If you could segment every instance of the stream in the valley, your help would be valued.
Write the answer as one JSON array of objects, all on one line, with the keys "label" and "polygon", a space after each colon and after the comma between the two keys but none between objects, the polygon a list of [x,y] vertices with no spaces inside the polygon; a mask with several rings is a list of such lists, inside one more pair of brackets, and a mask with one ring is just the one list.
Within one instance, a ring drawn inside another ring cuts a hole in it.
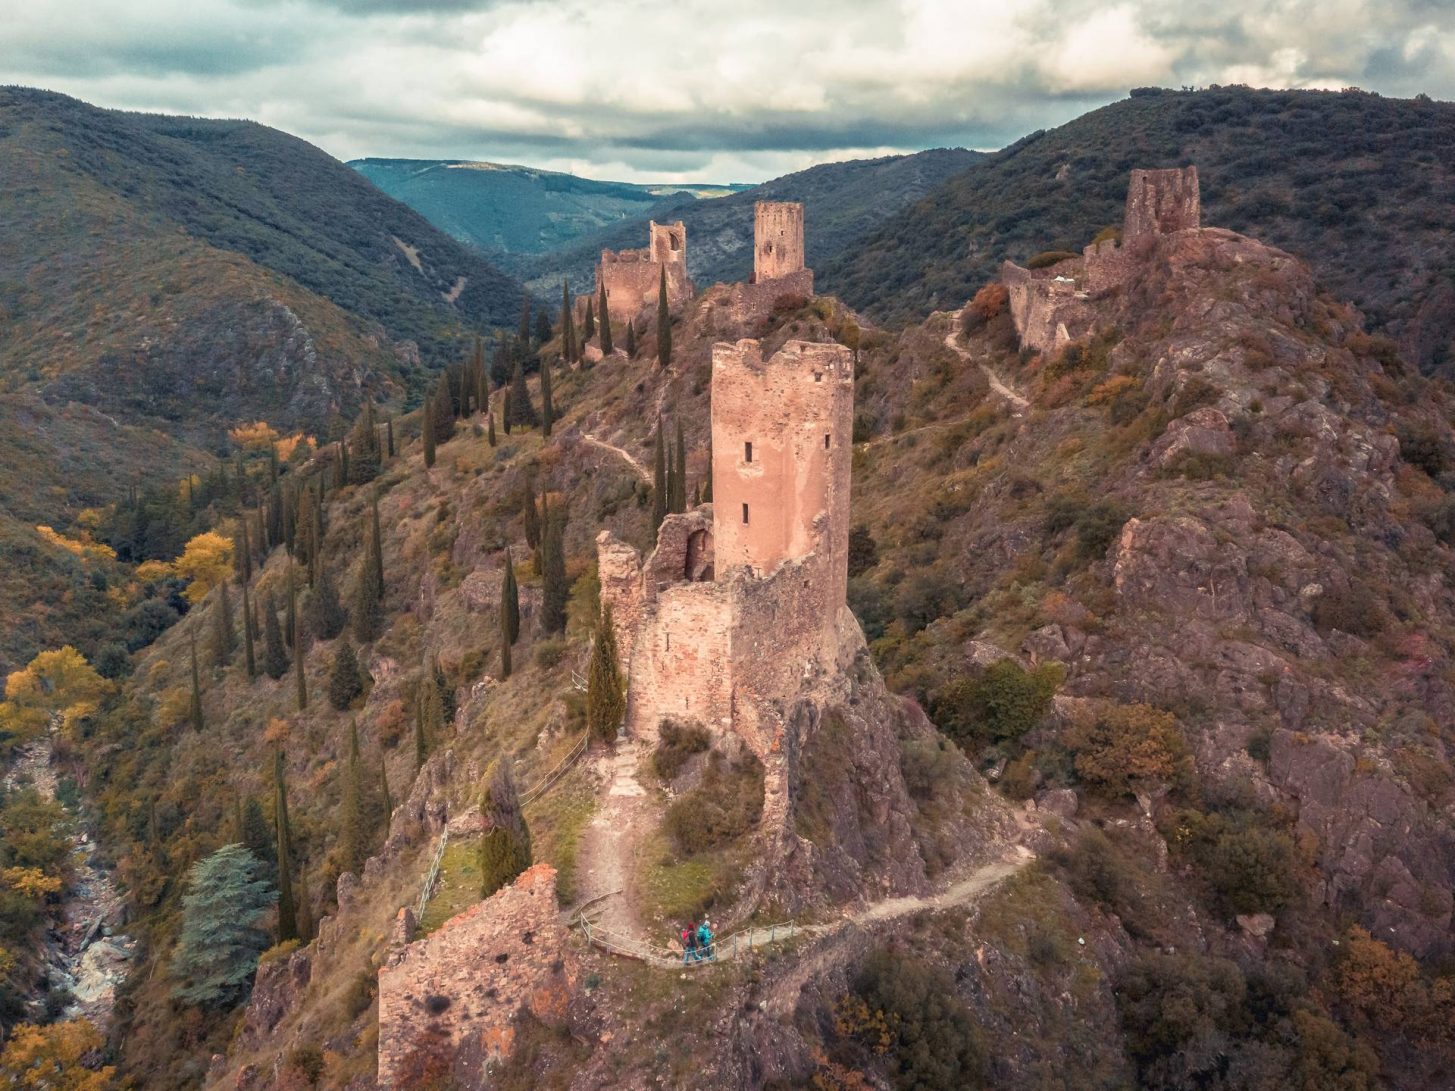
[{"label": "stream in the valley", "polygon": [[[60,911],[45,935],[44,978],[52,990],[67,990],[73,998],[62,1014],[64,1018],[83,1017],[93,1021],[104,1034],[108,1028],[117,989],[129,973],[136,941],[120,932],[125,916],[124,904],[109,873],[97,862],[97,845],[77,816],[73,816],[71,875]],[[52,743],[47,735],[20,748],[4,779],[6,790],[30,784],[47,800],[57,799],[58,781],[51,765]],[[31,1017],[44,1017],[38,1007]]]}]

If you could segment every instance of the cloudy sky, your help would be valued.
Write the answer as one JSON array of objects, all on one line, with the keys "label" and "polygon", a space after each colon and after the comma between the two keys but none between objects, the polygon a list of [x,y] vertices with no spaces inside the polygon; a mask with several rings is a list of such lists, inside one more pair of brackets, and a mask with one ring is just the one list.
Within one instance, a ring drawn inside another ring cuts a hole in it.
[{"label": "cloudy sky", "polygon": [[1092,0],[0,0],[0,82],[47,87],[102,105],[200,115],[249,117],[303,136],[343,159],[368,155],[492,159],[628,180],[757,181],[817,162],[935,146],[998,147],[1035,128],[1056,125],[1141,85],[1359,86],[1389,95],[1455,98],[1455,0],[1130,0],[1109,3]]}]

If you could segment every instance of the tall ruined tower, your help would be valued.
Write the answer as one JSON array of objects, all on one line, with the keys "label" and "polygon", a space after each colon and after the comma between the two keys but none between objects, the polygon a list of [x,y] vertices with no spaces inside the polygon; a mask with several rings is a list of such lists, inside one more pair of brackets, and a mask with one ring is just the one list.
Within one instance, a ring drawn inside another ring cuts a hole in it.
[{"label": "tall ruined tower", "polygon": [[852,353],[842,345],[791,341],[766,361],[756,340],[714,345],[711,416],[715,567],[719,580],[735,567],[746,566],[758,577],[770,576],[783,562],[813,555],[822,562],[823,608],[831,611],[843,604],[846,589],[853,402]]},{"label": "tall ruined tower", "polygon": [[760,201],[755,204],[755,221],[754,280],[760,282],[787,277],[804,269],[804,205],[798,202],[778,202]]},{"label": "tall ruined tower", "polygon": [[685,226],[682,220],[667,224],[659,224],[654,221],[649,221],[649,245],[650,261],[661,264],[686,261]]},{"label": "tall ruined tower", "polygon": [[1200,227],[1200,191],[1196,165],[1183,168],[1153,170],[1137,169],[1132,171],[1126,204],[1123,232],[1123,245],[1143,235],[1157,235]]}]

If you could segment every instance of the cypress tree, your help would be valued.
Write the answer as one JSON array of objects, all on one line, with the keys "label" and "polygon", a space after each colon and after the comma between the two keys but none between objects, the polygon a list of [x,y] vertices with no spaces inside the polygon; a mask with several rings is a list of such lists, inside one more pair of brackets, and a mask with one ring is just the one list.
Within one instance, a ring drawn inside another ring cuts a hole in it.
[{"label": "cypress tree", "polygon": [[350,484],[365,484],[375,479],[380,471],[382,454],[379,448],[376,417],[372,403],[366,401],[359,419],[355,426],[351,444],[352,450],[346,461],[347,479]]},{"label": "cypress tree", "polygon": [[385,430],[387,456],[391,459],[395,457],[396,452],[392,416],[386,421]]},{"label": "cypress tree", "polygon": [[676,425],[676,444],[674,502],[674,511],[681,513],[686,510],[686,460],[684,434],[680,419]]},{"label": "cypress tree", "polygon": [[200,681],[196,653],[195,636],[190,643],[190,651],[191,695],[189,707],[189,721],[194,731],[201,732],[204,728],[203,712],[200,688]]},{"label": "cypress tree", "polygon": [[314,492],[314,501],[311,518],[311,526],[312,548],[308,570],[308,582],[311,589],[316,585],[322,565],[324,534],[323,512],[324,508],[321,488]]},{"label": "cypress tree", "polygon": [[269,493],[267,529],[267,546],[270,550],[286,542],[284,504],[281,484],[275,481]]},{"label": "cypress tree", "polygon": [[296,898],[297,909],[296,918],[296,929],[300,943],[309,943],[314,935],[314,921],[311,906],[311,900],[306,881],[306,868],[300,867],[298,875]]},{"label": "cypress tree", "polygon": [[600,346],[604,356],[610,355],[614,350],[612,339],[611,326],[604,283],[600,286],[599,295]]},{"label": "cypress tree", "polygon": [[576,360],[574,323],[570,301],[569,280],[563,281],[561,326],[562,330],[562,357],[569,364]]},{"label": "cypress tree", "polygon": [[475,336],[472,363],[472,367],[475,384],[474,396],[477,410],[482,412],[488,409],[489,403],[489,378],[484,356],[483,341],[480,335]]},{"label": "cypress tree", "polygon": [[234,538],[234,561],[236,574],[239,584],[245,584],[252,579],[252,553],[249,539],[247,515],[244,513],[239,517],[238,530]]},{"label": "cypress tree", "polygon": [[241,831],[237,839],[248,848],[261,863],[263,875],[271,881],[276,875],[276,844],[273,832],[269,827],[262,805],[255,796],[249,795],[246,802],[242,804]]},{"label": "cypress tree", "polygon": [[384,570],[383,566],[381,529],[377,489],[371,496],[371,526],[370,549],[375,575],[381,591],[381,599],[384,586]]},{"label": "cypress tree", "polygon": [[439,663],[438,655],[431,656],[430,669],[430,674],[439,693],[441,726],[453,723],[457,708],[454,687],[450,685]]},{"label": "cypress tree", "polygon": [[652,530],[654,539],[669,509],[669,498],[667,468],[662,421],[659,414],[657,421],[654,455],[654,468]]},{"label": "cypress tree", "polygon": [[228,586],[228,582],[224,580],[218,587],[219,596],[216,611],[216,635],[218,664],[222,665],[230,661],[236,649],[233,614]]},{"label": "cypress tree", "polygon": [[418,763],[421,767],[427,757],[431,742],[443,730],[443,712],[440,692],[432,677],[427,675],[421,681],[419,690],[416,738],[416,755]]},{"label": "cypress tree", "polygon": [[616,738],[625,713],[625,690],[621,674],[610,605],[608,603],[598,619],[588,674],[587,705],[587,725],[594,737],[609,742]]},{"label": "cypress tree", "polygon": [[665,266],[662,267],[660,277],[657,322],[658,352],[658,365],[664,368],[670,366],[672,355],[672,336],[670,314],[668,305]]},{"label": "cypress tree", "polygon": [[507,644],[513,644],[519,638],[520,617],[517,581],[514,572],[511,556],[508,547],[505,554],[505,567],[503,579],[501,604],[502,612],[502,634]]},{"label": "cypress tree", "polygon": [[348,624],[348,614],[341,603],[335,582],[328,568],[323,566],[316,582],[305,603],[304,612],[308,630],[320,639],[334,640]]},{"label": "cypress tree", "polygon": [[564,537],[567,511],[564,501],[544,519],[542,528],[543,578],[542,627],[546,633],[564,631],[566,620],[566,608],[569,596],[564,554]]},{"label": "cypress tree", "polygon": [[297,621],[296,592],[294,580],[294,571],[291,559],[286,572],[286,583],[287,587],[285,624],[284,638],[290,650],[296,656],[298,650],[297,637]]},{"label": "cypress tree", "polygon": [[456,418],[455,409],[455,400],[452,394],[448,372],[439,380],[425,416],[426,425],[433,428],[435,444],[447,443],[454,435]]},{"label": "cypress tree", "polygon": [[292,881],[291,846],[282,750],[278,748],[275,752],[274,768],[275,796],[274,804],[275,852],[277,863],[279,899],[278,903],[277,943],[298,939],[297,924],[297,907],[295,902]]},{"label": "cypress tree", "polygon": [[702,493],[702,502],[707,503],[711,503],[713,499],[712,489],[713,473],[713,452],[710,432],[707,456],[707,465],[708,469]]},{"label": "cypress tree", "polygon": [[426,468],[433,468],[436,461],[436,448],[433,428],[429,422],[432,400],[425,402],[422,412],[422,435],[424,464]]},{"label": "cypress tree", "polygon": [[532,857],[530,837],[507,762],[496,760],[487,772],[484,792],[481,799],[481,811],[485,829],[480,848],[481,898],[486,898],[513,881],[531,865]]},{"label": "cypress tree", "polygon": [[596,328],[593,311],[593,302],[589,297],[586,302],[585,316],[582,333],[583,337],[583,342],[588,342],[596,334]]},{"label": "cypress tree", "polygon": [[367,849],[365,828],[362,771],[359,750],[357,722],[351,722],[347,763],[345,768],[339,822],[339,850],[338,865],[341,871],[357,873],[361,869]]},{"label": "cypress tree", "polygon": [[308,705],[305,668],[306,664],[306,647],[299,614],[294,610],[293,619],[293,652],[297,707],[299,712],[306,711]]},{"label": "cypress tree", "polygon": [[551,368],[548,361],[542,360],[540,368],[540,388],[542,404],[542,434],[545,439],[550,437],[554,420],[554,412],[552,396]]},{"label": "cypress tree", "polygon": [[522,361],[516,359],[511,386],[507,401],[506,418],[508,424],[535,427],[539,422],[530,397],[524,374]]},{"label": "cypress tree", "polygon": [[626,325],[626,352],[629,359],[635,359],[637,352],[637,341],[634,320],[629,318]]},{"label": "cypress tree", "polygon": [[541,524],[534,491],[532,478],[528,475],[525,482],[522,504],[525,537],[528,547],[534,549],[540,544]]},{"label": "cypress tree", "polygon": [[249,598],[248,584],[244,583],[242,587],[242,598],[245,656],[245,662],[248,678],[255,679],[257,675],[257,664],[255,650],[256,635],[253,614]]},{"label": "cypress tree", "polygon": [[277,615],[276,603],[270,591],[265,600],[264,607],[264,670],[272,680],[278,680],[287,671],[289,663]]},{"label": "cypress tree", "polygon": [[382,800],[385,838],[389,834],[392,824],[393,800],[389,784],[387,768],[384,756],[381,750],[379,768],[381,796]]},{"label": "cypress tree", "polygon": [[493,449],[497,444],[497,440],[495,426],[495,417],[493,411],[487,412],[487,443]]},{"label": "cypress tree", "polygon": [[371,523],[352,612],[353,633],[356,639],[362,643],[367,643],[377,638],[383,631],[383,601],[384,591],[381,536],[376,493],[371,502]]},{"label": "cypress tree", "polygon": [[330,676],[329,699],[331,706],[338,711],[346,710],[363,692],[364,686],[356,655],[350,642],[346,639],[339,642]]},{"label": "cypress tree", "polygon": [[502,599],[501,618],[501,657],[500,676],[501,680],[509,679],[512,672],[512,641],[510,635],[508,615],[505,601]]},{"label": "cypress tree", "polygon": [[536,347],[538,348],[550,340],[551,334],[550,321],[545,310],[541,309],[536,313],[535,336]]},{"label": "cypress tree", "polygon": [[532,306],[528,292],[524,298],[522,311],[518,327],[517,337],[522,355],[530,352],[530,334],[531,328]]}]

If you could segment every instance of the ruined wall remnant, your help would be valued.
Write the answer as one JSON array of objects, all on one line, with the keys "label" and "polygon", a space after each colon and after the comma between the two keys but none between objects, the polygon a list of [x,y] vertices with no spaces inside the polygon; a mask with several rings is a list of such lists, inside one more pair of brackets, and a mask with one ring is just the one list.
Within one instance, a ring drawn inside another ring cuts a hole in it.
[{"label": "ruined wall remnant", "polygon": [[649,223],[649,246],[639,249],[603,250],[596,268],[595,298],[605,286],[608,310],[612,320],[623,321],[636,318],[644,308],[657,304],[662,274],[665,270],[669,306],[675,306],[693,297],[694,289],[687,272],[685,226],[682,221],[666,224]]},{"label": "ruined wall remnant", "polygon": [[754,282],[760,282],[788,276],[805,269],[804,246],[804,205],[800,202],[782,202],[758,201],[755,205],[754,238]]},{"label": "ruined wall remnant", "polygon": [[[621,659],[628,679],[627,731],[651,745],[664,718],[698,721],[720,737],[732,736],[770,765],[780,748],[783,709],[804,686],[834,676],[844,652],[850,483],[853,385],[852,354],[842,345],[792,341],[766,361],[756,340],[714,345],[712,391],[713,503],[663,520],[655,551],[645,560],[606,531],[597,539],[603,601],[612,604]],[[785,801],[768,799],[765,814],[786,813]],[[769,769],[769,792],[784,782]]]},{"label": "ruined wall remnant", "polygon": [[513,884],[463,912],[421,940],[394,947],[379,972],[378,1087],[399,1089],[415,1086],[436,1058],[445,1059],[458,1086],[483,1087],[488,1066],[509,1057],[514,1044],[516,1017],[524,1010],[549,1025],[562,1025],[578,982],[579,968],[556,904],[556,871],[540,863],[525,871]]},{"label": "ruined wall remnant", "polygon": [[1007,261],[1002,265],[1001,280],[1008,290],[1010,309],[1022,346],[1044,354],[1056,352],[1069,343],[1095,332],[1099,312],[1097,299],[1119,289],[1135,276],[1138,265],[1157,236],[1200,228],[1200,193],[1196,166],[1164,170],[1135,170],[1131,173],[1121,242],[1109,239],[1088,245],[1080,258],[1070,258],[1047,268],[1031,270]]},{"label": "ruined wall remnant", "polygon": [[1200,192],[1196,165],[1183,168],[1156,170],[1132,170],[1128,192],[1123,231],[1123,245],[1145,235],[1167,234],[1182,230],[1197,229],[1200,225]]}]

